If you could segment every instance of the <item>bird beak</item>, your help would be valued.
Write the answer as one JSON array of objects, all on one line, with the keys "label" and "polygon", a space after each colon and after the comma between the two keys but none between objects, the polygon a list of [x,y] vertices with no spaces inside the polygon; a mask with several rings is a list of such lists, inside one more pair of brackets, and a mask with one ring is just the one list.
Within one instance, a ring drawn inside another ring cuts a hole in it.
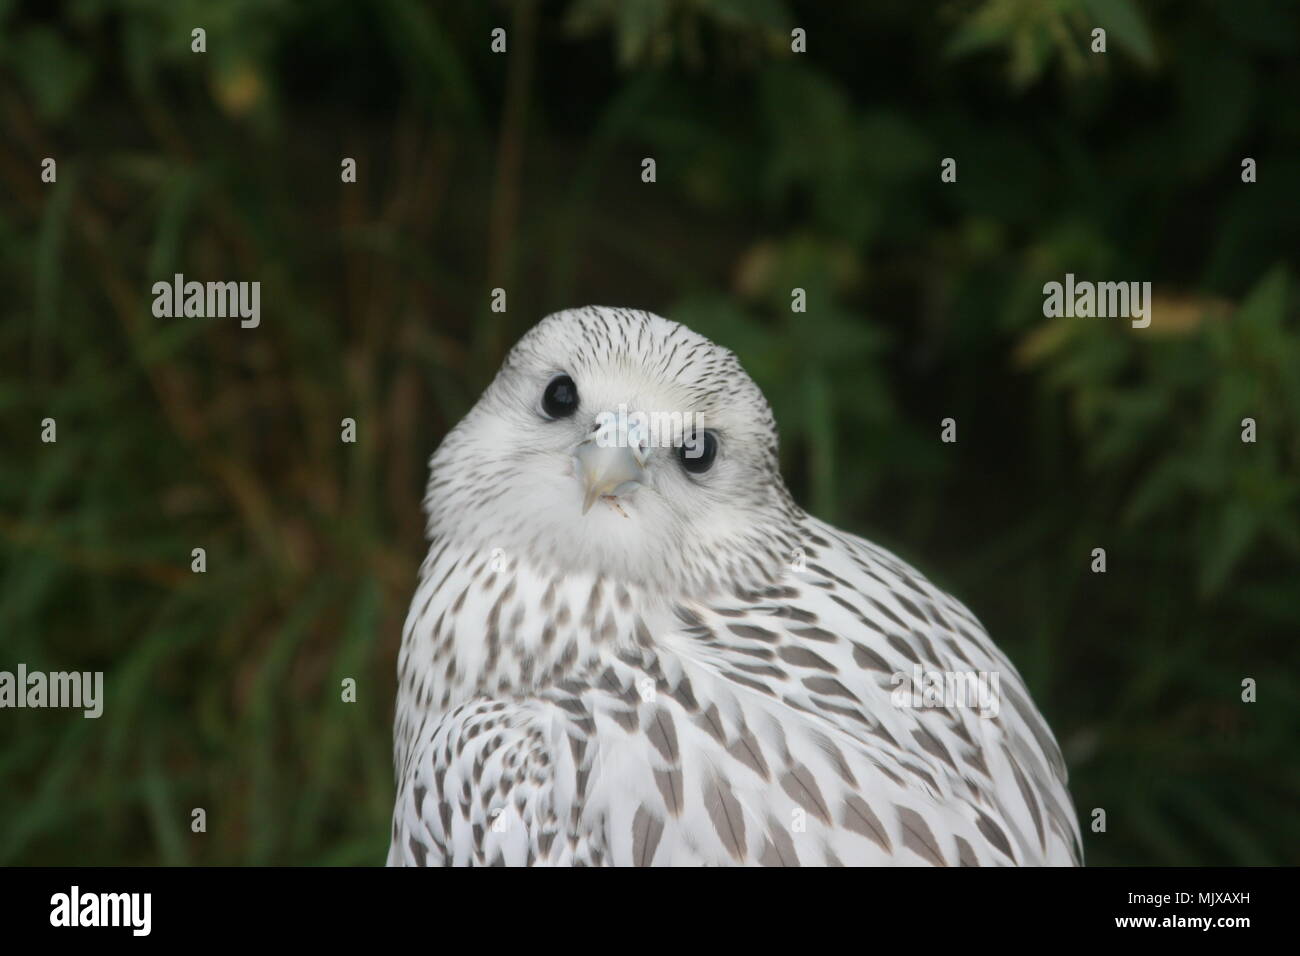
[{"label": "bird beak", "polygon": [[583,482],[584,490],[582,513],[586,514],[600,496],[617,496],[629,494],[645,482],[644,457],[640,449],[623,445],[602,445],[593,437],[582,442],[574,452],[575,472]]}]

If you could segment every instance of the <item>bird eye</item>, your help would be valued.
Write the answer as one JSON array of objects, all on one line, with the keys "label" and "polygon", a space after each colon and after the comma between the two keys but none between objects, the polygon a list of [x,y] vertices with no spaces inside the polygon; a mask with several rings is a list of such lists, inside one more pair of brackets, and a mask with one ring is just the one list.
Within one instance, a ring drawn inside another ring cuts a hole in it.
[{"label": "bird eye", "polygon": [[683,466],[689,473],[700,474],[708,471],[712,466],[716,456],[718,445],[717,440],[713,432],[707,430],[697,434],[694,441],[689,444],[685,443],[679,447],[678,454]]},{"label": "bird eye", "polygon": [[572,379],[567,375],[562,374],[552,379],[546,387],[542,400],[543,411],[553,419],[568,417],[575,413],[579,404],[579,398],[576,386]]}]

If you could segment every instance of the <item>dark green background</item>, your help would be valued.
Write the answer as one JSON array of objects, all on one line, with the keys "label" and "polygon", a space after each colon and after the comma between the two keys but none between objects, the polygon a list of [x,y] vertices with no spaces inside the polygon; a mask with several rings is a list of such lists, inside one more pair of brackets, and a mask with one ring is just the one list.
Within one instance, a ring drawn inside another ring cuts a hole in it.
[{"label": "dark green background", "polygon": [[[109,700],[98,722],[64,711],[0,711],[0,863],[381,863],[391,806],[390,726],[399,633],[423,549],[420,504],[427,456],[485,387],[510,342],[549,310],[591,303],[651,308],[734,348],[776,408],[788,483],[811,512],[893,548],[971,606],[1020,669],[1063,745],[1092,864],[1300,863],[1297,635],[1300,620],[1300,338],[1295,281],[1300,239],[1300,13],[1294,3],[1102,0],[824,3],[724,0],[576,0],[548,3],[110,1],[0,3],[0,668],[105,670]],[[1044,319],[1041,286],[1069,271],[1084,279],[1152,281],[1157,302],[1149,330],[1114,319]],[[172,277],[262,281],[262,322],[153,318],[151,285]],[[358,159],[359,183],[339,183],[341,157]],[[488,51],[493,27],[509,29],[508,55]],[[939,421],[957,418],[959,443],[939,443]],[[808,54],[790,54],[789,30],[808,30]],[[191,547],[207,548],[207,574],[189,572]],[[1108,53],[1089,52],[1094,25],[1108,28]],[[358,444],[339,442],[341,418],[358,420]],[[1089,573],[1092,548],[1108,550],[1108,574]],[[58,159],[57,185],[39,182],[44,156]],[[507,314],[488,311],[495,286],[509,290]],[[189,832],[192,807],[207,809],[208,833]],[[958,183],[939,182],[940,161],[958,159]],[[192,27],[207,29],[207,54],[189,52]],[[342,678],[358,680],[359,702],[339,702]],[[808,290],[807,314],[789,311],[793,286]],[[44,417],[57,418],[58,444],[39,442]],[[658,183],[640,182],[643,156],[657,158]],[[1240,182],[1244,156],[1258,160],[1258,183]],[[1239,440],[1245,416],[1258,421],[1258,443]],[[1088,831],[1094,807],[1107,811],[1106,833]],[[1240,701],[1246,677],[1258,680],[1258,703]]]}]

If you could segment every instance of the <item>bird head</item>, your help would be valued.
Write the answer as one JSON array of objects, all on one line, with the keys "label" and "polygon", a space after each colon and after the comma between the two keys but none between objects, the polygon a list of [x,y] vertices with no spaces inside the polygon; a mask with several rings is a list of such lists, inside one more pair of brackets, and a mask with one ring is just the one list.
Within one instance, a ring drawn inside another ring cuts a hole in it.
[{"label": "bird head", "polygon": [[430,536],[539,566],[550,573],[585,571],[673,594],[698,594],[770,583],[793,547],[797,512],[779,476],[775,422],[766,400],[732,353],[679,324],[643,311],[593,307],[554,313],[533,328],[512,348],[495,380],[433,455],[427,501]]}]

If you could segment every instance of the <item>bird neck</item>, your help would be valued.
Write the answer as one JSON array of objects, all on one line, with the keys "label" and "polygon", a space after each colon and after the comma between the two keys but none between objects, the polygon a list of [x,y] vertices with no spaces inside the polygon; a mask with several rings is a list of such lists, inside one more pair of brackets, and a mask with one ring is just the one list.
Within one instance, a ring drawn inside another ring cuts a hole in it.
[{"label": "bird neck", "polygon": [[399,710],[443,712],[477,696],[518,697],[585,673],[606,658],[650,646],[651,636],[669,620],[672,609],[645,589],[600,573],[544,570],[527,561],[435,540],[425,561],[407,619],[399,662]]}]

